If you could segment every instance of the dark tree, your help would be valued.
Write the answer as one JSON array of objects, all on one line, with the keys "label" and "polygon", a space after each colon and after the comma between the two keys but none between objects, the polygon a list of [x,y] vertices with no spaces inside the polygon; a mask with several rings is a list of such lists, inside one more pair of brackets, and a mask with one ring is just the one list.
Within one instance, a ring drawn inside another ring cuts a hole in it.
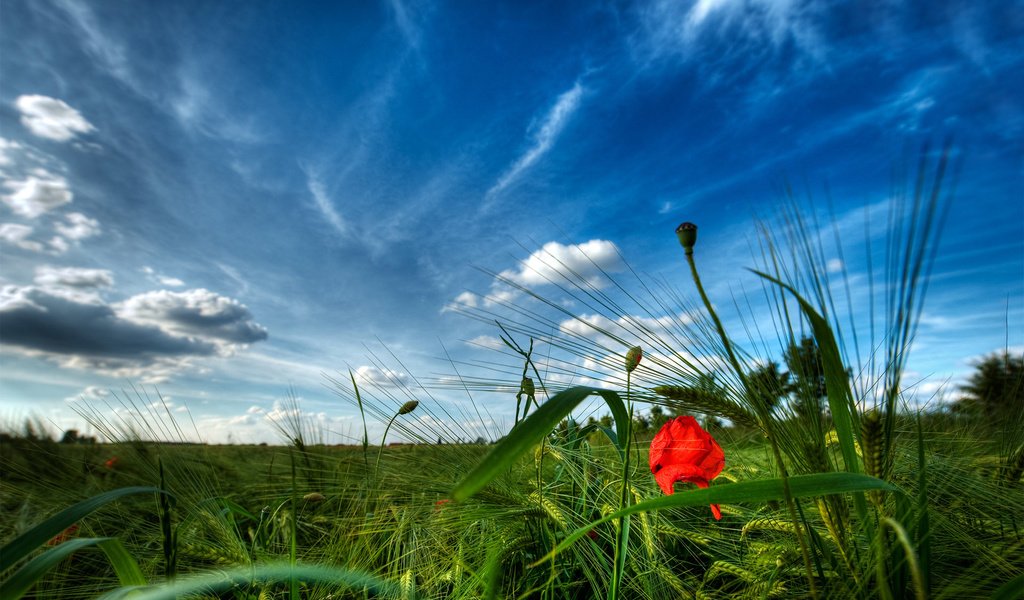
[{"label": "dark tree", "polygon": [[821,353],[813,337],[802,337],[799,343],[791,343],[784,354],[784,360],[789,370],[791,381],[787,391],[793,393],[796,399],[794,408],[797,413],[805,416],[822,413],[826,394],[824,370]]},{"label": "dark tree", "polygon": [[661,406],[655,404],[650,411],[650,420],[652,429],[656,430],[660,430],[669,419],[669,417]]},{"label": "dark tree", "polygon": [[779,364],[773,361],[748,373],[747,378],[753,401],[766,408],[768,412],[772,412],[783,398],[787,396],[790,384],[790,372],[779,372]]},{"label": "dark tree", "polygon": [[1019,417],[1024,408],[1024,355],[1012,356],[1008,353],[999,353],[988,356],[974,365],[975,371],[961,389],[966,395],[956,403],[956,411],[979,415],[994,421],[1012,417]]}]

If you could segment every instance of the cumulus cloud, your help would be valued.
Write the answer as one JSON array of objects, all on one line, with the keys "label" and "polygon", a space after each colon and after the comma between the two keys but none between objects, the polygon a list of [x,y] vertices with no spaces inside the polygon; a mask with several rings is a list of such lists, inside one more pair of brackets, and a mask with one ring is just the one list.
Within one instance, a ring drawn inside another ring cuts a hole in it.
[{"label": "cumulus cloud", "polygon": [[180,294],[156,292],[133,297],[120,304],[109,304],[94,293],[88,293],[89,286],[106,285],[113,280],[109,273],[86,269],[47,269],[37,273],[40,280],[55,287],[8,285],[0,290],[0,319],[5,324],[0,330],[0,340],[6,350],[44,358],[65,368],[86,369],[117,377],[142,377],[144,382],[161,381],[190,366],[195,357],[229,356],[242,345],[266,339],[266,329],[253,321],[248,309],[236,301],[204,290],[193,290]]},{"label": "cumulus cloud", "polygon": [[34,281],[38,286],[47,287],[96,288],[113,286],[114,281],[113,274],[109,270],[70,267],[55,267],[47,265],[43,265],[36,268]]},{"label": "cumulus cloud", "polygon": [[43,243],[29,239],[34,230],[33,227],[20,224],[10,223],[4,223],[0,225],[0,242],[8,244],[26,250],[37,252],[41,252],[45,249]]},{"label": "cumulus cloud", "polygon": [[572,116],[576,112],[580,105],[584,90],[578,80],[573,87],[559,95],[558,99],[542,120],[540,126],[532,136],[532,144],[501,176],[492,188],[487,192],[487,196],[491,197],[499,193],[513,183],[521,174],[535,163],[546,153],[550,150]]},{"label": "cumulus cloud", "polygon": [[148,266],[144,266],[141,270],[146,274],[148,279],[153,282],[168,287],[181,287],[185,285],[184,281],[178,278],[163,275],[157,272],[152,268]]},{"label": "cumulus cloud", "polygon": [[500,350],[508,347],[500,339],[492,336],[482,335],[466,341],[468,345],[494,350]]},{"label": "cumulus cloud", "polygon": [[201,288],[179,292],[173,292],[165,290],[150,292],[131,297],[118,306],[119,312],[123,317],[135,322],[155,325],[166,331],[181,335],[194,336],[218,340],[232,344],[249,344],[267,339],[267,329],[253,321],[249,308],[235,300]]},{"label": "cumulus cloud", "polygon": [[655,318],[630,315],[621,316],[613,320],[598,314],[583,314],[576,318],[564,320],[559,324],[560,331],[565,334],[594,341],[598,345],[609,348],[615,348],[622,345],[614,339],[624,340],[627,345],[642,344],[641,340],[654,336],[663,339],[671,339],[670,333],[677,327],[691,323],[691,318],[683,312],[677,315],[667,315]]},{"label": "cumulus cloud", "polygon": [[101,231],[99,221],[88,217],[81,213],[75,212],[65,215],[65,222],[55,224],[56,231],[64,237],[71,240],[77,241],[98,235]]},{"label": "cumulus cloud", "polygon": [[79,134],[85,134],[95,130],[94,126],[90,123],[76,110],[62,100],[40,95],[23,95],[16,98],[15,105],[21,114],[21,123],[37,136],[61,142],[70,140]]},{"label": "cumulus cloud", "polygon": [[406,385],[410,378],[407,373],[397,371],[389,369],[383,369],[373,366],[363,365],[356,369],[355,374],[358,380],[378,387],[400,387]]},{"label": "cumulus cloud", "polygon": [[579,245],[566,245],[556,242],[549,242],[522,262],[518,270],[505,270],[500,275],[504,278],[527,288],[568,278],[582,281],[599,289],[608,283],[602,272],[615,272],[621,270],[624,266],[617,246],[611,241],[595,239]]},{"label": "cumulus cloud", "polygon": [[44,170],[38,170],[33,174],[22,180],[11,180],[5,181],[4,185],[14,193],[2,195],[2,199],[16,213],[24,217],[34,219],[51,210],[71,202],[74,197],[65,179]]}]

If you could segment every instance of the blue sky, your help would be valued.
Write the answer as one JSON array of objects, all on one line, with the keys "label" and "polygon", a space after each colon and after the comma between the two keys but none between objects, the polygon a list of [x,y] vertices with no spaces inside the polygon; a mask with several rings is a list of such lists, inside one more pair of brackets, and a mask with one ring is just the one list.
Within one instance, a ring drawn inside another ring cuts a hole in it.
[{"label": "blue sky", "polygon": [[[72,405],[87,402],[105,412],[130,385],[161,393],[182,416],[187,408],[207,441],[276,441],[266,415],[280,414],[291,392],[335,440],[357,433],[352,407],[332,392],[323,375],[356,370],[388,403],[406,398],[391,384],[449,377],[455,369],[445,361],[516,363],[489,349],[497,330],[447,308],[460,301],[501,312],[500,296],[527,308],[539,303],[502,287],[480,269],[501,274],[593,321],[594,315],[537,276],[544,250],[591,276],[595,265],[621,272],[620,254],[636,270],[693,294],[673,230],[683,219],[699,223],[704,281],[720,307],[731,308],[733,293],[757,303],[749,242],[755,238],[754,216],[771,217],[783,202],[783,181],[824,211],[829,199],[841,227],[858,323],[867,319],[865,217],[876,256],[883,247],[895,173],[926,143],[953,137],[959,167],[955,198],[941,244],[909,370],[923,397],[963,380],[972,360],[993,350],[1024,345],[1024,78],[1024,9],[1007,3],[727,1],[614,3],[266,2],[90,2],[78,0],[7,0],[0,21],[0,320],[0,394],[9,423],[35,413],[60,428],[82,424]],[[482,393],[474,397],[495,424],[510,422],[515,402]],[[463,402],[441,389],[428,402]],[[840,256],[830,247],[825,258],[838,268]]]}]

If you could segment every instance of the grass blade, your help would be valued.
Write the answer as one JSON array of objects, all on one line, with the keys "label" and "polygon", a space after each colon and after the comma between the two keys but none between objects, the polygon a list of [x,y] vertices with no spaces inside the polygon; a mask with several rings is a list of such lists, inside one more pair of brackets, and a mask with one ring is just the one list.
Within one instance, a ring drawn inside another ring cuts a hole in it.
[{"label": "grass blade", "polygon": [[[671,508],[676,508],[714,504],[757,503],[784,499],[783,480],[776,478],[763,480],[743,482],[677,493],[644,501],[608,515],[573,532],[545,556],[530,566],[534,566],[552,558],[596,526],[629,514]],[[788,477],[790,489],[793,498],[820,496],[874,490],[897,490],[895,486],[879,479],[862,474],[833,472]]]},{"label": "grass blade", "polygon": [[175,600],[180,597],[203,595],[212,595],[230,590],[233,586],[299,581],[361,590],[367,588],[386,597],[397,598],[401,596],[401,590],[397,585],[361,571],[328,566],[312,565],[290,565],[286,563],[272,563],[254,568],[247,566],[195,576],[181,577],[172,583],[148,588],[133,587],[120,589],[101,596],[99,600],[111,600],[127,597],[137,600]]},{"label": "grass blade", "polygon": [[518,458],[543,439],[557,426],[560,421],[585,399],[593,394],[600,395],[608,405],[615,419],[618,439],[625,439],[624,433],[629,424],[629,417],[624,404],[617,393],[607,390],[581,386],[568,389],[556,394],[543,404],[532,414],[513,429],[502,441],[498,443],[479,465],[456,486],[451,496],[456,501],[465,500],[481,489],[490,481],[509,468]]},{"label": "grass blade", "polygon": [[847,372],[844,368],[841,354],[832,330],[828,323],[794,288],[774,277],[756,270],[751,271],[757,275],[777,285],[793,294],[812,327],[815,339],[820,349],[829,405],[847,472],[854,473],[860,472],[856,448],[856,431],[852,406],[852,396]]},{"label": "grass blade", "polygon": [[78,521],[105,505],[124,496],[147,493],[166,493],[155,487],[126,487],[99,494],[76,504],[54,515],[21,535],[0,549],[0,574],[24,559],[35,549],[46,544],[50,540]]},{"label": "grass blade", "polygon": [[0,585],[0,596],[6,600],[16,600],[20,598],[51,569],[75,552],[93,546],[98,546],[105,552],[122,585],[144,585],[146,581],[137,563],[130,555],[119,540],[112,538],[78,538],[61,544],[42,553],[23,566]]}]

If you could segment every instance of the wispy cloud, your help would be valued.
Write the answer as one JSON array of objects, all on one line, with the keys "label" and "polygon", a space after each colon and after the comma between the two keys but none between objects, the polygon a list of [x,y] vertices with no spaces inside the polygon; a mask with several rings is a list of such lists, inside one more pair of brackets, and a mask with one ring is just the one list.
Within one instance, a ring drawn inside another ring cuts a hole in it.
[{"label": "wispy cloud", "polygon": [[313,173],[307,172],[307,186],[314,201],[315,206],[327,222],[342,236],[347,237],[350,233],[350,228],[346,222],[334,207],[327,193],[323,184],[317,175]]},{"label": "wispy cloud", "polygon": [[564,129],[567,123],[580,106],[584,89],[578,80],[570,89],[560,95],[554,105],[545,116],[540,126],[532,137],[532,144],[529,149],[518,158],[502,175],[486,195],[488,201],[504,190],[521,176],[521,174],[533,165],[545,154],[550,150]]},{"label": "wispy cloud", "polygon": [[709,60],[705,37],[712,36],[728,39],[730,48],[720,57],[712,57],[712,62],[743,56],[750,49],[755,55],[766,48],[777,53],[791,43],[802,55],[808,56],[817,64],[825,61],[828,48],[821,30],[820,10],[814,6],[797,0],[699,0],[695,3],[676,0],[663,0],[643,5],[639,15],[640,30],[632,41],[637,56],[646,66],[662,59],[680,59],[685,62]]}]

